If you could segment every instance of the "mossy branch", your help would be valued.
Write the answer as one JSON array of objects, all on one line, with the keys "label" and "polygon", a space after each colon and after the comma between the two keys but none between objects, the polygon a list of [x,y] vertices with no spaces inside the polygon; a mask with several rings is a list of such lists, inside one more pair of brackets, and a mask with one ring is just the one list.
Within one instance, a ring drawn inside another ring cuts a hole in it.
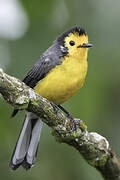
[{"label": "mossy branch", "polygon": [[0,69],[0,92],[5,100],[15,108],[16,108],[20,110],[26,110],[34,113],[41,118],[41,120],[53,129],[53,134],[56,138],[57,141],[68,144],[77,149],[91,166],[95,167],[102,175],[105,180],[120,180],[120,164],[109,144],[109,142],[104,137],[100,135],[95,132],[88,132],[86,125],[80,120],[79,119],[75,119],[76,129],[74,130],[72,129],[73,125],[69,118],[67,117],[59,110],[58,109],[57,113],[49,101],[35,93],[34,91],[19,80],[4,73],[2,69]]}]

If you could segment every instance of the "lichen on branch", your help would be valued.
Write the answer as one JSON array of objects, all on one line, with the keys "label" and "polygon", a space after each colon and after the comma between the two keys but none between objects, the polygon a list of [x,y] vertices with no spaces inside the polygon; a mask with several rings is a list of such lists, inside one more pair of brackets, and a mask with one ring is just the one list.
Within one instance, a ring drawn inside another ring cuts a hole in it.
[{"label": "lichen on branch", "polygon": [[120,180],[120,164],[118,160],[112,150],[106,138],[102,136],[95,132],[89,132],[87,129],[86,125],[79,119],[74,119],[74,122],[76,127],[75,129],[71,128],[73,127],[73,122],[60,111],[59,109],[56,111],[48,100],[35,93],[34,90],[27,86],[22,82],[14,77],[12,77],[4,73],[2,69],[0,69],[0,92],[5,100],[15,108],[19,109],[20,110],[26,110],[32,112],[42,119],[42,121],[52,128],[53,132],[52,134],[54,135],[57,141],[70,145],[78,150],[91,166],[95,167],[102,175],[105,180]]}]

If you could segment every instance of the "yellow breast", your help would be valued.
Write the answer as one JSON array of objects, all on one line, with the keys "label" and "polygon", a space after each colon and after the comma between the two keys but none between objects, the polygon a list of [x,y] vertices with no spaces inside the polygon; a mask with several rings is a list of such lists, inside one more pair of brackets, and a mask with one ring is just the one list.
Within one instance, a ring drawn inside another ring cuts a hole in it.
[{"label": "yellow breast", "polygon": [[87,60],[85,59],[80,61],[79,59],[71,58],[71,59],[67,57],[64,60],[63,58],[62,64],[54,68],[48,73],[44,79],[40,80],[34,89],[36,93],[40,94],[43,97],[53,102],[58,105],[61,104],[66,101],[74,95],[76,91],[78,91],[82,86],[84,82],[87,70]]}]

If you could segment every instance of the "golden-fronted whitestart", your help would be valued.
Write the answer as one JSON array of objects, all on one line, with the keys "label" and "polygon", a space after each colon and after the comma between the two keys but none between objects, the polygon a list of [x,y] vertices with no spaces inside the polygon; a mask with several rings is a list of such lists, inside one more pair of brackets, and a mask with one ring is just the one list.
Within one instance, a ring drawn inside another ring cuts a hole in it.
[{"label": "golden-fronted whitestart", "polygon": [[[93,46],[88,43],[88,37],[84,29],[79,27],[73,27],[60,35],[46,51],[42,54],[38,60],[30,70],[27,74],[23,81],[25,84],[34,89],[34,91],[50,101],[53,106],[55,105],[63,111],[74,121],[70,113],[65,110],[61,105],[63,103],[72,97],[83,85],[86,76],[88,64],[87,61],[88,48]],[[37,154],[38,145],[40,137],[42,127],[43,123],[34,113],[26,112],[25,120],[17,142],[11,159],[10,166],[15,171],[20,165],[27,170],[31,168],[35,161],[35,158]],[[15,116],[18,111],[19,110],[15,109],[11,117]]]}]

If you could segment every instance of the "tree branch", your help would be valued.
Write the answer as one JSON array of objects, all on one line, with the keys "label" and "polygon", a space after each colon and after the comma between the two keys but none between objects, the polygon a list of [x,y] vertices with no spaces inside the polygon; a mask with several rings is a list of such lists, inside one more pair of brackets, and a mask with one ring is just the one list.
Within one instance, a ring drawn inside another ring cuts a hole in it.
[{"label": "tree branch", "polygon": [[5,100],[15,108],[16,108],[20,110],[26,110],[34,113],[41,118],[41,120],[53,129],[53,134],[58,142],[69,144],[70,145],[78,150],[91,166],[95,167],[102,175],[105,180],[120,180],[120,164],[114,153],[111,148],[108,141],[104,137],[100,135],[95,132],[88,132],[87,129],[86,125],[80,120],[79,119],[75,119],[76,129],[74,130],[72,129],[73,125],[69,118],[67,117],[59,110],[56,112],[49,101],[34,92],[34,91],[19,80],[4,73],[2,69],[0,69],[0,92]]}]

